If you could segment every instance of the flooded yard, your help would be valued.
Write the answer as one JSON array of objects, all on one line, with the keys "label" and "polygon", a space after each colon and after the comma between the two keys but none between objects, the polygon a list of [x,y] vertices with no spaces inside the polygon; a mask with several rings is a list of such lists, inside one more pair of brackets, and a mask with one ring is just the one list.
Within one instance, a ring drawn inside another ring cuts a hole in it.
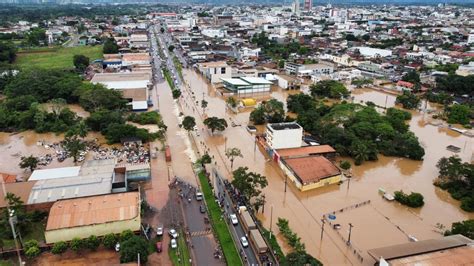
[{"label": "flooded yard", "polygon": [[[432,183],[437,176],[436,162],[442,157],[454,155],[445,149],[447,145],[461,146],[461,152],[457,154],[465,161],[471,161],[473,149],[472,139],[453,131],[428,124],[429,114],[414,112],[409,127],[417,136],[425,149],[426,154],[423,161],[416,161],[400,158],[380,156],[378,161],[365,163],[353,168],[353,179],[345,183],[302,193],[289,183],[285,194],[285,179],[277,164],[268,161],[263,152],[255,145],[254,138],[245,128],[251,110],[236,114],[226,110],[224,100],[213,92],[213,87],[193,71],[185,70],[184,76],[199,103],[203,96],[209,103],[206,113],[209,116],[225,117],[228,121],[235,121],[242,126],[230,127],[225,131],[214,136],[207,134],[203,136],[210,147],[211,154],[221,158],[222,163],[218,163],[216,167],[230,178],[230,164],[224,154],[225,147],[239,147],[245,157],[235,159],[234,168],[244,166],[267,177],[269,184],[264,191],[267,201],[264,214],[258,214],[266,228],[270,228],[270,208],[273,208],[273,221],[272,230],[277,232],[276,221],[278,216],[289,219],[291,228],[301,237],[310,253],[330,265],[372,265],[375,261],[365,252],[372,248],[409,242],[407,235],[412,235],[420,240],[441,237],[437,222],[449,228],[452,222],[474,218],[474,214],[462,211],[459,207],[459,202],[452,199],[448,193],[437,188]],[[382,188],[389,192],[402,189],[406,192],[414,191],[423,194],[425,198],[425,207],[412,210],[397,203],[384,200],[377,191]],[[364,88],[354,93],[354,102],[371,101],[380,106],[394,107],[396,96]],[[369,205],[337,215],[335,222],[341,224],[340,234],[326,224],[322,243],[320,239],[321,231],[321,218],[326,213],[369,200]],[[348,222],[354,225],[351,238],[353,245],[350,249],[340,235],[347,239]],[[271,96],[281,101],[285,100],[288,95],[287,91],[273,90]],[[354,248],[361,257],[354,255]]]}]

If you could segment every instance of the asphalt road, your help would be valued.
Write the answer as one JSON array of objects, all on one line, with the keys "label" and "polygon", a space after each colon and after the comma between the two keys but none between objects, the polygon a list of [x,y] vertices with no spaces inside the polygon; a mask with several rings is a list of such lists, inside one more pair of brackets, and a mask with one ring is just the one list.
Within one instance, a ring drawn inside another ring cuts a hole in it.
[{"label": "asphalt road", "polygon": [[[230,230],[233,235],[234,240],[237,240],[236,243],[239,250],[244,252],[247,259],[247,265],[259,265],[257,257],[254,252],[249,241],[249,246],[245,248],[241,245],[240,238],[244,236],[248,238],[246,233],[240,221],[240,218],[238,212],[234,207],[230,196],[225,188],[222,177],[218,173],[215,169],[214,172],[217,181],[215,185],[216,189],[221,196],[224,195],[224,205],[226,220],[229,225]],[[234,225],[230,222],[229,217],[230,214],[236,214],[239,218],[239,223],[236,225]]]}]

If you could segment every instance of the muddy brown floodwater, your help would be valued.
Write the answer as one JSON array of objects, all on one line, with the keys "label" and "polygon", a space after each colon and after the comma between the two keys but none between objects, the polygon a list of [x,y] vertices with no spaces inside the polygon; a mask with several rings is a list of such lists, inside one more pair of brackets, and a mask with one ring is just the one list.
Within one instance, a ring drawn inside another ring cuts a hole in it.
[{"label": "muddy brown floodwater", "polygon": [[[191,70],[184,70],[184,78],[194,93],[195,101],[201,101],[203,96],[209,103],[205,113],[209,116],[225,117],[229,122],[233,121],[242,126],[230,127],[222,133],[212,135],[207,133],[200,137],[205,140],[212,154],[216,156],[218,169],[230,179],[230,165],[224,154],[224,147],[239,147],[244,157],[235,159],[234,169],[240,166],[247,166],[251,170],[265,175],[269,183],[263,192],[266,197],[265,213],[260,213],[259,217],[266,228],[278,232],[276,222],[278,217],[289,219],[291,228],[300,236],[306,245],[307,251],[328,265],[373,265],[375,261],[368,255],[367,250],[384,246],[409,242],[408,236],[411,235],[420,240],[441,237],[437,224],[449,227],[452,222],[474,218],[474,214],[462,211],[459,207],[460,203],[452,199],[448,193],[432,185],[433,181],[437,176],[436,162],[443,156],[449,156],[453,154],[445,149],[447,145],[456,145],[462,149],[458,155],[465,161],[470,161],[473,153],[473,139],[445,128],[439,128],[429,124],[429,115],[412,111],[413,117],[410,122],[410,128],[417,136],[425,149],[426,154],[423,161],[415,161],[401,158],[380,156],[378,161],[365,163],[354,167],[351,181],[307,192],[301,192],[289,183],[286,194],[284,178],[278,166],[272,161],[268,162],[262,150],[255,146],[254,137],[245,130],[251,109],[237,114],[226,110],[224,100],[219,93],[198,74]],[[384,201],[378,192],[379,187],[391,193],[401,189],[407,192],[414,191],[422,193],[425,198],[425,206],[419,209],[412,210],[397,203]],[[380,106],[394,107],[396,96],[369,89],[364,89],[353,92],[354,102],[371,101]],[[323,215],[333,211],[337,211],[334,223],[342,224],[338,231],[326,224],[321,242],[321,219]],[[275,88],[269,95],[284,102],[289,93]],[[346,245],[349,228],[348,223],[352,223],[351,248]],[[348,208],[339,214],[338,210],[370,200],[368,204],[361,205],[357,208]],[[286,251],[290,251],[282,238],[278,236],[280,242]],[[191,104],[190,97],[185,95],[185,102]],[[436,107],[428,105],[428,109]]]}]

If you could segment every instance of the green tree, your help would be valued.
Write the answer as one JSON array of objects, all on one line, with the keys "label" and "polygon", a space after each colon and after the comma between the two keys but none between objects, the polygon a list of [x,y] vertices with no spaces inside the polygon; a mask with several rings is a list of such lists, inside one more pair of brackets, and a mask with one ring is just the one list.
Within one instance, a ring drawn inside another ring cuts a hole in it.
[{"label": "green tree", "polygon": [[225,152],[226,157],[230,160],[231,164],[231,170],[233,169],[233,165],[235,158],[239,157],[243,158],[243,156],[240,149],[236,148],[228,148]]},{"label": "green tree", "polygon": [[103,49],[103,53],[106,54],[114,54],[118,53],[119,49],[119,48],[114,38],[109,38],[104,42]]},{"label": "green tree", "polygon": [[412,193],[408,195],[406,194],[402,191],[396,191],[395,193],[394,191],[395,200],[399,202],[404,205],[414,208],[416,208],[420,207],[424,205],[424,198],[420,193],[412,192]]},{"label": "green tree", "polygon": [[262,104],[265,111],[265,115],[268,122],[271,123],[279,123],[284,121],[285,114],[283,101],[281,102],[275,99],[271,99],[271,100],[263,102]]},{"label": "green tree", "polygon": [[75,67],[78,72],[84,72],[89,65],[89,63],[90,59],[87,57],[83,55],[74,55],[73,59],[73,63]]},{"label": "green tree", "polygon": [[396,101],[397,104],[402,104],[403,108],[410,109],[415,109],[419,106],[420,102],[420,98],[414,94],[409,91],[403,91],[403,94],[397,96]]},{"label": "green tree", "polygon": [[118,241],[118,239],[117,235],[113,233],[108,233],[110,234],[105,235],[103,239],[103,243],[104,247],[108,248],[109,249],[113,249]]},{"label": "green tree", "polygon": [[174,52],[172,51],[176,48],[175,47],[174,45],[169,45],[168,48],[169,52]]},{"label": "green tree", "polygon": [[34,246],[36,247],[27,248],[29,249],[24,249],[25,251],[25,255],[28,259],[32,259],[38,256],[41,252],[39,248],[39,246]]},{"label": "green tree", "polygon": [[69,245],[71,249],[72,250],[77,252],[83,249],[85,245],[85,241],[84,240],[77,237],[76,237],[71,240]]},{"label": "green tree", "polygon": [[92,235],[86,239],[85,240],[85,246],[89,249],[94,251],[98,248],[100,244],[100,240],[97,236],[93,235]]},{"label": "green tree", "polygon": [[158,138],[163,138],[162,132],[149,133],[147,129],[142,128],[138,128],[135,126],[128,124],[110,124],[103,133],[109,144],[118,143],[122,140],[127,138],[131,138],[131,137],[140,139],[144,142],[148,142]]},{"label": "green tree", "polygon": [[100,109],[112,110],[116,110],[125,109],[127,101],[122,98],[122,94],[120,91],[108,89],[104,86],[100,84],[84,83],[78,91],[79,97],[79,103],[85,110],[90,111],[96,111]]},{"label": "green tree", "polygon": [[182,94],[181,90],[177,89],[173,89],[172,91],[172,95],[173,99],[178,99],[181,95]]},{"label": "green tree", "polygon": [[14,62],[16,58],[16,55],[17,49],[13,43],[1,41],[0,44],[0,63],[5,63],[5,62],[10,64]]},{"label": "green tree", "polygon": [[187,131],[188,131],[188,133],[193,130],[196,125],[195,118],[190,116],[185,116],[183,119],[182,123],[182,127]]},{"label": "green tree", "polygon": [[448,111],[448,116],[447,114],[448,119],[448,123],[456,123],[460,124],[467,125],[469,124],[472,112],[472,110],[469,106],[460,104],[457,104],[450,106],[447,111]]},{"label": "green tree", "polygon": [[207,153],[206,153],[200,158],[200,162],[203,164],[209,164],[213,161],[212,160],[211,156]]},{"label": "green tree", "polygon": [[326,97],[330,98],[335,99],[347,98],[350,94],[350,93],[344,85],[340,82],[333,80],[324,80],[310,86],[311,94],[312,96],[317,97],[317,96],[322,97]]},{"label": "green tree", "polygon": [[236,108],[238,104],[237,101],[234,97],[231,96],[227,98],[226,102],[230,107],[235,108]]},{"label": "green tree", "polygon": [[322,266],[323,264],[318,260],[305,252],[292,252],[288,254],[287,253],[286,259],[290,265],[301,265],[318,266]]},{"label": "green tree", "polygon": [[86,147],[85,143],[81,140],[75,135],[71,137],[66,137],[63,143],[63,147],[67,154],[73,158],[73,162],[75,163],[77,162],[80,155],[84,150],[85,152]]},{"label": "green tree", "polygon": [[160,28],[160,32],[163,34],[165,31],[166,30],[162,27]]},{"label": "green tree", "polygon": [[203,111],[204,112],[208,105],[208,102],[204,100],[202,100],[201,103],[201,107]]},{"label": "green tree", "polygon": [[114,124],[124,124],[125,120],[122,115],[122,111],[115,111],[99,109],[98,111],[92,112],[85,122],[88,127],[90,127],[91,130],[96,131],[100,131],[105,132],[105,129],[107,129],[109,125]]},{"label": "green tree", "polygon": [[205,125],[211,130],[212,134],[213,134],[215,130],[222,131],[224,131],[227,127],[228,125],[225,119],[216,117],[207,117],[203,122],[204,126]]},{"label": "green tree", "polygon": [[464,221],[452,223],[452,229],[445,232],[445,235],[451,235],[460,234],[465,236],[471,239],[474,239],[474,221],[473,219],[469,219]]},{"label": "green tree", "polygon": [[54,243],[53,248],[52,246],[51,252],[58,255],[64,253],[67,249],[68,248],[67,243],[63,241],[59,241],[59,242]]},{"label": "green tree", "polygon": [[248,167],[240,167],[233,172],[233,178],[234,178],[231,182],[234,187],[239,190],[239,191],[247,200],[249,202],[254,198],[259,196],[261,194],[261,190],[267,186],[268,182],[265,176],[252,172],[248,172]]},{"label": "green tree", "polygon": [[354,142],[353,142],[350,148],[351,152],[352,155],[355,160],[355,164],[358,165],[362,164],[365,161],[369,160],[370,153],[369,149],[366,144],[360,141],[356,141]]},{"label": "green tree", "polygon": [[86,137],[90,128],[89,128],[84,120],[81,120],[81,121],[67,131],[65,135],[67,137],[79,136],[82,139]]},{"label": "green tree", "polygon": [[144,239],[137,236],[132,236],[132,237],[127,240],[126,240],[121,243],[120,258],[120,262],[122,263],[135,262],[137,259],[137,255],[140,254],[140,262],[142,263],[146,263],[148,258],[148,245],[146,241]]},{"label": "green tree", "polygon": [[340,168],[342,168],[344,170],[349,170],[351,167],[351,163],[349,161],[345,160],[344,160],[340,162]]},{"label": "green tree", "polygon": [[264,106],[260,106],[256,108],[250,113],[249,120],[254,123],[253,124],[257,125],[261,125],[265,123],[266,120],[265,111],[263,107]]},{"label": "green tree", "polygon": [[420,78],[419,74],[415,71],[411,71],[407,73],[402,77],[403,82],[404,81],[405,81],[413,83],[413,84],[418,83],[420,82]]},{"label": "green tree", "polygon": [[38,158],[34,156],[31,155],[27,157],[21,157],[21,160],[19,164],[20,168],[24,169],[28,168],[31,172],[36,169],[39,162]]}]

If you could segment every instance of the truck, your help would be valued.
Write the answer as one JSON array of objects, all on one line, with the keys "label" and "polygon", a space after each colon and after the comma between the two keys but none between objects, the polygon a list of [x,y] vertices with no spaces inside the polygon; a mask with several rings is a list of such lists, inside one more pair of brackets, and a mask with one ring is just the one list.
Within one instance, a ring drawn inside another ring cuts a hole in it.
[{"label": "truck", "polygon": [[249,233],[249,238],[251,243],[254,247],[257,252],[257,253],[262,254],[267,252],[268,251],[268,247],[266,243],[258,229],[251,229]]},{"label": "truck", "polygon": [[247,210],[245,210],[240,212],[240,217],[242,221],[241,221],[245,232],[248,233],[249,231],[257,228],[256,225],[251,216]]}]

